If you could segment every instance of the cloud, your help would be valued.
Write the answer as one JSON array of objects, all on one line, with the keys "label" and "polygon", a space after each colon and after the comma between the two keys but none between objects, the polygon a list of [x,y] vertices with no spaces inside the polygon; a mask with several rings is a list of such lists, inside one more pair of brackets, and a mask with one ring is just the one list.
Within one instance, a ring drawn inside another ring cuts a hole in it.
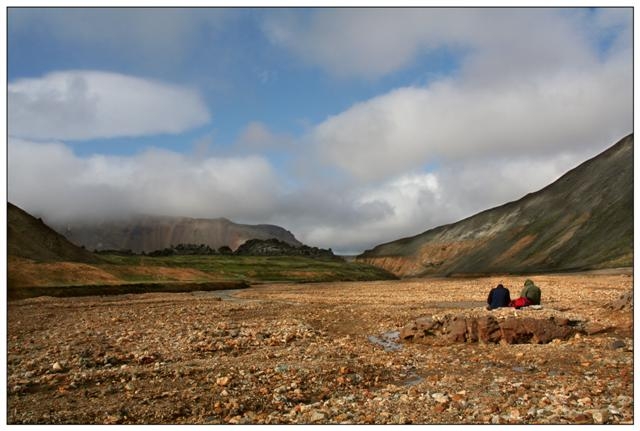
[{"label": "cloud", "polygon": [[225,216],[237,222],[278,224],[290,230],[304,243],[344,252],[359,252],[381,243],[416,234],[440,225],[454,222],[483,210],[514,200],[548,185],[570,169],[594,155],[583,151],[553,154],[536,158],[526,157],[494,159],[488,158],[459,161],[429,172],[415,172],[398,175],[379,183],[363,184],[333,180],[300,184],[294,192],[285,188],[279,176],[267,159],[255,156],[241,157],[187,156],[167,150],[150,149],[140,154],[122,157],[98,155],[78,157],[62,142],[41,143],[9,138],[8,200],[51,223],[88,218],[105,219],[120,217],[135,213],[212,218]]},{"label": "cloud", "polygon": [[134,156],[113,156],[95,155],[88,157],[78,157],[63,143],[38,143],[10,137],[8,152],[8,179],[9,201],[36,215],[41,215],[54,222],[89,217],[106,218],[124,216],[133,213],[199,217],[228,217],[238,221],[263,221],[263,214],[273,212],[278,192],[278,183],[275,172],[267,161],[260,157],[196,158],[165,150],[151,149]]},{"label": "cloud", "polygon": [[[398,38],[405,37],[415,57],[420,46],[466,46],[456,72],[421,86],[402,87],[360,102],[316,125],[308,136],[319,159],[360,181],[383,181],[427,166],[477,157],[534,156],[582,148],[599,149],[632,131],[632,60],[629,11],[540,9],[422,9],[376,10],[355,10],[329,10],[312,18],[308,26],[296,27],[299,17],[289,24],[278,21],[281,38],[290,38],[309,47],[301,56],[310,55],[333,38],[346,37],[345,43],[335,45],[335,51],[358,52],[369,43],[361,32],[353,32],[350,23],[388,36],[393,45],[403,45]],[[375,66],[386,54],[386,45],[371,51],[380,57],[363,59],[357,55],[334,64],[319,57],[322,66],[334,74],[348,66],[353,76],[379,70],[379,75],[387,73]],[[389,72],[405,64],[389,60]],[[331,30],[326,38],[320,37],[321,29]],[[425,20],[418,26],[415,20],[421,17]],[[405,30],[396,35],[395,30],[407,26]]]},{"label": "cloud", "polygon": [[631,8],[618,12],[608,9],[598,9],[588,13],[586,9],[500,8],[475,9],[471,8],[375,8],[363,9],[334,8],[315,10],[311,13],[301,13],[278,9],[265,19],[263,30],[271,43],[289,51],[304,62],[320,67],[332,75],[344,78],[361,78],[376,79],[407,67],[418,59],[443,48],[456,53],[467,63],[467,71],[487,79],[504,79],[516,78],[523,73],[530,74],[556,70],[566,64],[588,63],[595,50],[589,39],[600,36],[614,28],[631,28]]},{"label": "cloud", "polygon": [[38,79],[20,79],[8,84],[8,130],[10,135],[29,139],[46,140],[82,140],[123,136],[138,136],[165,133],[177,133],[208,123],[211,115],[196,90],[171,84],[114,73],[95,71],[65,71],[50,73]]},{"label": "cloud", "polygon": [[425,17],[425,13],[402,9],[320,9],[309,15],[295,14],[290,11],[277,11],[265,20],[263,28],[270,41],[289,50],[310,64],[318,65],[337,76],[358,76],[375,77],[383,75],[407,65],[424,45],[425,33],[429,33],[429,21],[420,26],[421,18]]},{"label": "cloud", "polygon": [[147,65],[149,69],[160,67],[166,68],[188,60],[194,47],[194,41],[203,34],[214,36],[226,25],[231,23],[236,13],[233,9],[212,8],[206,10],[198,8],[90,8],[13,8],[9,10],[8,23],[10,38],[21,37],[25,35],[33,37],[35,31],[39,34],[46,34],[48,38],[86,56],[98,54],[103,57],[115,57],[127,62],[142,65]]},{"label": "cloud", "polygon": [[324,187],[318,186],[288,197],[286,206],[279,206],[278,211],[285,211],[289,229],[305,242],[323,247],[329,247],[342,252],[359,252],[384,242],[415,235],[436,227],[458,221],[484,210],[515,200],[546,186],[594,154],[578,151],[533,158],[524,156],[515,158],[493,159],[487,158],[455,162],[432,172],[416,172],[398,175],[378,184],[361,186],[347,183],[340,188],[335,185]]},{"label": "cloud", "polygon": [[319,155],[328,163],[334,165],[363,181],[379,180],[432,163],[482,156],[529,155],[554,153],[560,149],[569,150],[587,146],[593,148],[617,140],[632,130],[632,114],[631,69],[624,63],[590,71],[561,74],[546,80],[524,80],[521,84],[498,88],[475,87],[450,80],[442,81],[425,88],[413,87],[401,88],[358,104],[318,125],[310,135]]}]

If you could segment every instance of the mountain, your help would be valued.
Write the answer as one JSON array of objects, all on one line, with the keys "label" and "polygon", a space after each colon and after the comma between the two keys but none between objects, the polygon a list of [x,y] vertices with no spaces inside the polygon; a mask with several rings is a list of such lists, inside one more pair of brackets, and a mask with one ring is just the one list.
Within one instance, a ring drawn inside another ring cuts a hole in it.
[{"label": "mountain", "polygon": [[28,259],[40,262],[57,262],[64,261],[88,263],[100,263],[100,259],[92,253],[73,244],[64,237],[47,226],[41,219],[37,219],[11,203],[7,203],[7,250],[8,256]]},{"label": "mountain", "polygon": [[538,272],[580,270],[629,266],[633,266],[633,133],[600,154],[570,171],[550,185],[521,199],[477,214],[456,223],[435,228],[415,236],[380,245],[359,255],[356,260],[376,265],[401,276],[508,273],[534,273]]},{"label": "mountain", "polygon": [[96,222],[89,221],[72,223],[62,226],[53,226],[57,231],[75,244],[84,246],[90,250],[131,250],[136,253],[160,250],[179,244],[203,244],[214,249],[227,246],[234,250],[249,239],[277,239],[294,246],[302,245],[292,233],[278,226],[265,224],[257,225],[238,224],[224,218],[210,219],[201,219],[182,217],[145,216],[133,216],[126,219]]}]

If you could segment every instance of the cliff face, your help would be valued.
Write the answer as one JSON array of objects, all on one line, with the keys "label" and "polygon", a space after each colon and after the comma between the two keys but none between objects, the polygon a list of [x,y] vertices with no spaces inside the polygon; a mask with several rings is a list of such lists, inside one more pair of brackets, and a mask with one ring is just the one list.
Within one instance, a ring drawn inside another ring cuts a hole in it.
[{"label": "cliff face", "polygon": [[76,223],[55,227],[57,231],[76,244],[85,246],[88,250],[131,250],[135,252],[149,252],[166,248],[180,244],[204,244],[212,248],[217,249],[223,246],[228,246],[234,250],[249,239],[266,239],[275,238],[294,246],[302,245],[292,233],[280,227],[272,225],[247,225],[234,223],[224,218],[212,219],[197,219],[181,217],[168,217],[140,216],[117,221],[112,221]]},{"label": "cliff face", "polygon": [[357,260],[377,265],[401,276],[468,274],[482,274],[508,272],[534,272],[576,270],[628,266],[633,264],[633,135],[629,135],[599,155],[585,162],[542,190],[528,195],[519,200],[485,211],[453,224],[439,227],[415,236],[380,245],[360,255]]}]

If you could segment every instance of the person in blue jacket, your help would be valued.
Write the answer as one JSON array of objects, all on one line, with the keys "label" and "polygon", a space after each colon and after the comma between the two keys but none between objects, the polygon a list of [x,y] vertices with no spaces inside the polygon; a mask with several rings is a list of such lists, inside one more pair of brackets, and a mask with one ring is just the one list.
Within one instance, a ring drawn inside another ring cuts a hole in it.
[{"label": "person in blue jacket", "polygon": [[490,291],[487,300],[487,309],[491,310],[497,308],[504,307],[508,307],[510,302],[510,291],[501,284],[499,284]]}]

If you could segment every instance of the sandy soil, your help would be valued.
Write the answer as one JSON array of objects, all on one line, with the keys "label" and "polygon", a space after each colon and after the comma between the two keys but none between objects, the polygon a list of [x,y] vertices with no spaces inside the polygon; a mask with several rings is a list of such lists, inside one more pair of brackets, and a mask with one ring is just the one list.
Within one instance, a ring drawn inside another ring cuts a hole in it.
[{"label": "sandy soil", "polygon": [[[452,312],[493,313],[481,309],[489,289],[501,281],[517,297],[525,277],[408,280],[391,282],[262,285],[234,292],[123,295],[107,297],[37,298],[8,303],[7,423],[55,424],[64,423],[102,424],[239,423],[451,424],[470,423],[633,423],[633,311],[612,311],[606,307],[634,286],[631,274],[596,273],[532,277],[542,290],[544,310],[563,313],[610,328],[608,332],[540,345],[468,344],[427,345],[404,343],[394,349],[380,342],[417,317]],[[523,313],[509,308],[499,313]]]}]

